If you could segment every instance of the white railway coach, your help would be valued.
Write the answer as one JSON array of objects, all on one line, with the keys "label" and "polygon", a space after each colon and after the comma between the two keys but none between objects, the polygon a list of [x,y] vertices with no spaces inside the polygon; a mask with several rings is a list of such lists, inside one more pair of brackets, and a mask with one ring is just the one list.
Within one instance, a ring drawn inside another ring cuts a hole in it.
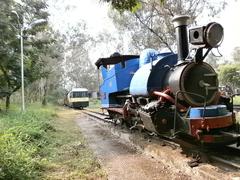
[{"label": "white railway coach", "polygon": [[70,107],[74,108],[78,108],[83,109],[85,107],[89,106],[89,102],[88,89],[84,88],[73,88],[72,90],[68,92],[64,100],[64,104]]}]

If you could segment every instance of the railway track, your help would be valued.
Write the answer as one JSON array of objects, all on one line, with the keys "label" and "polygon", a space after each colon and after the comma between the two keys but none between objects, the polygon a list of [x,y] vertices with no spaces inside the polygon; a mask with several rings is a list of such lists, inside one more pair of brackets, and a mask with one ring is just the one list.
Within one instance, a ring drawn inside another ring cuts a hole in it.
[{"label": "railway track", "polygon": [[232,146],[225,146],[220,148],[222,149],[211,149],[209,157],[211,162],[218,165],[218,164],[221,165],[222,168],[226,170],[240,170],[240,149],[236,147],[236,145]]},{"label": "railway track", "polygon": [[108,114],[105,114],[98,112],[87,109],[82,110],[83,113],[88,115],[97,119],[105,122],[114,123],[109,117]]},{"label": "railway track", "polygon": [[234,105],[233,108],[235,111],[239,112],[240,110],[240,105]]},{"label": "railway track", "polygon": [[[161,140],[164,144],[173,148],[177,148],[181,147],[185,154],[193,157],[193,160],[189,162],[189,166],[194,167],[199,165],[199,163],[209,163],[222,169],[226,171],[240,171],[240,148],[237,148],[236,145],[229,146],[225,146],[220,148],[208,148],[202,147],[199,145],[190,143],[185,141],[181,139],[168,139],[164,137],[157,136],[153,136],[148,133],[145,134],[150,138]],[[115,122],[109,118],[108,114],[105,114],[86,109],[82,111],[82,112],[87,115],[104,122],[116,124],[116,122]]]}]

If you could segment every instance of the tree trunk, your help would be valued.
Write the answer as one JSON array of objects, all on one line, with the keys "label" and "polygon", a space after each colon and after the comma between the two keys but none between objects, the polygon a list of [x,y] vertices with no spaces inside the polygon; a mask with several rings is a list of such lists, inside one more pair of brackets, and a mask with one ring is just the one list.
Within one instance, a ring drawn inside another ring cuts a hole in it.
[{"label": "tree trunk", "polygon": [[6,111],[9,109],[10,105],[10,95],[7,95],[6,98]]},{"label": "tree trunk", "polygon": [[48,86],[47,88],[48,82],[47,84],[47,79],[46,79],[43,89],[43,96],[42,105],[45,106],[47,105],[47,98],[46,100],[47,96],[47,90]]},{"label": "tree trunk", "polygon": [[42,102],[42,105],[45,106],[47,105],[47,102],[45,94],[44,94]]}]

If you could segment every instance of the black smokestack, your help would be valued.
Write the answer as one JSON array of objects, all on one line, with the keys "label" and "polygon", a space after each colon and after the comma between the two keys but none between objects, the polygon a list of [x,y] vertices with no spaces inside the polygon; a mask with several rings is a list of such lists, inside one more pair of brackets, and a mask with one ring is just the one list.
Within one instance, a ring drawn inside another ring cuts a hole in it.
[{"label": "black smokestack", "polygon": [[180,61],[184,61],[187,57],[189,53],[188,40],[187,32],[187,28],[188,22],[187,22],[190,17],[186,15],[182,15],[178,16],[175,16],[172,21],[176,30],[177,45],[178,51],[178,60]]}]

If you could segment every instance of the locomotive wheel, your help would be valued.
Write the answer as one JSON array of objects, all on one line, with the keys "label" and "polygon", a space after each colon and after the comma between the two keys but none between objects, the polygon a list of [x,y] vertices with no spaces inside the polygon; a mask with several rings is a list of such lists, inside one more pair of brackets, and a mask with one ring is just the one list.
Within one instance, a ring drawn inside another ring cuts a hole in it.
[{"label": "locomotive wheel", "polygon": [[173,129],[173,125],[174,123],[173,118],[174,120],[174,115],[173,111],[170,110],[166,108],[164,108],[159,110],[152,116],[152,120],[154,124],[155,128],[156,129],[158,133],[163,133],[170,132],[171,129]]}]

